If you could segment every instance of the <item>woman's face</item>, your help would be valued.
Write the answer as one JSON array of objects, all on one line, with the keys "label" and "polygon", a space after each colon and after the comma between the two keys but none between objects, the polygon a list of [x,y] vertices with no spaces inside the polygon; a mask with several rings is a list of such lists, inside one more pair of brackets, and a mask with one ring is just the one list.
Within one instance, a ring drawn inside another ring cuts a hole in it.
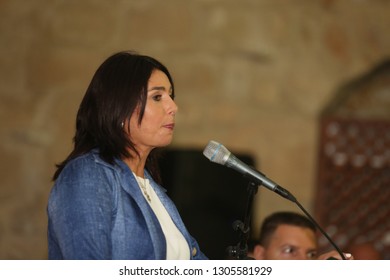
[{"label": "woman's face", "polygon": [[177,106],[173,100],[171,83],[165,73],[159,70],[154,70],[148,82],[147,93],[147,99],[143,118],[141,124],[138,123],[139,113],[139,107],[137,107],[130,119],[130,136],[131,140],[135,145],[137,151],[141,153],[146,152],[150,152],[153,148],[166,146],[171,143],[173,136],[173,132],[175,124],[175,115],[178,109]]}]

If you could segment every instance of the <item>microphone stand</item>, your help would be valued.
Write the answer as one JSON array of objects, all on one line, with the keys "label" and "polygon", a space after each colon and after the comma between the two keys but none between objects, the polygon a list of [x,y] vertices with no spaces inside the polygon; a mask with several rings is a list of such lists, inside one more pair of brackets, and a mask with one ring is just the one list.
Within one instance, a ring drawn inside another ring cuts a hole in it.
[{"label": "microphone stand", "polygon": [[233,223],[233,229],[239,232],[239,243],[235,246],[230,246],[227,248],[227,252],[230,257],[234,259],[254,259],[247,256],[248,247],[247,242],[249,238],[250,232],[250,228],[251,214],[253,202],[254,197],[258,190],[258,184],[252,181],[250,181],[247,188],[248,192],[248,196],[245,214],[244,218],[244,222],[238,220]]},{"label": "microphone stand", "polygon": [[[234,259],[254,259],[247,256],[248,247],[247,242],[249,238],[250,230],[251,213],[253,201],[254,197],[258,190],[258,183],[250,180],[247,188],[248,192],[248,196],[246,209],[245,213],[244,222],[238,220],[233,223],[233,228],[235,231],[239,231],[239,243],[235,246],[230,246],[227,248],[227,252],[230,257]],[[291,193],[284,189],[282,190],[287,194],[283,196],[293,202],[302,210],[309,219],[315,226],[320,231],[336,250],[344,261],[346,258],[340,249],[335,243],[308,212]],[[333,257],[328,259],[334,259]]]}]

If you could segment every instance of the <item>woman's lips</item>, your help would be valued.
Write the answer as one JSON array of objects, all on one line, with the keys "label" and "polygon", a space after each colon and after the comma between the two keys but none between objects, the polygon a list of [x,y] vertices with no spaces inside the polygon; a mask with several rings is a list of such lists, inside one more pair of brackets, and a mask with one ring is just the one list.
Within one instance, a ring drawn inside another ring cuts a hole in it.
[{"label": "woman's lips", "polygon": [[163,125],[163,127],[173,130],[175,125],[176,124],[173,123],[169,124]]}]

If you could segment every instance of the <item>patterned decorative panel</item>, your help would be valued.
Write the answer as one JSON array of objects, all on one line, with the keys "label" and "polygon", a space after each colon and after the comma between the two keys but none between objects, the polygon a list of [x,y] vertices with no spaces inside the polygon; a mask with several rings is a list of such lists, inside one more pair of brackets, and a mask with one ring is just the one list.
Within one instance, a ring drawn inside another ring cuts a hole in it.
[{"label": "patterned decorative panel", "polygon": [[[390,260],[390,121],[349,119],[327,117],[321,120],[316,202],[315,207],[316,218],[320,224],[343,251],[349,243],[372,242],[385,258]],[[330,244],[324,237],[320,236],[320,247],[324,250],[333,249]]]}]

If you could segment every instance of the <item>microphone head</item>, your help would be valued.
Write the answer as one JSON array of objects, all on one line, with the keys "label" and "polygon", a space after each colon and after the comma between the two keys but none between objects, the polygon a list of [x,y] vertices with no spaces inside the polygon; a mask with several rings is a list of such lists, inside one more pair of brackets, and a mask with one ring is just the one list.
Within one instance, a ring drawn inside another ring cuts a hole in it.
[{"label": "microphone head", "polygon": [[204,156],[213,162],[224,165],[228,159],[231,153],[221,144],[215,141],[210,140],[203,152]]}]

